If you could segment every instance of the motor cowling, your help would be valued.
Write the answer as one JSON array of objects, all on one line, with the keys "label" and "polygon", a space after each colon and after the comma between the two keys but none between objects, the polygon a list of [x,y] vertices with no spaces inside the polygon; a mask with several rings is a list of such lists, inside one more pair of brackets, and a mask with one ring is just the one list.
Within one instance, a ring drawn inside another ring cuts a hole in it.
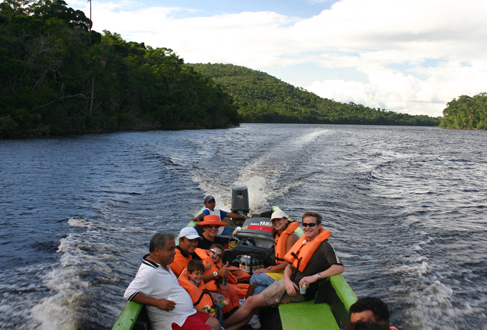
[{"label": "motor cowling", "polygon": [[248,188],[244,186],[238,186],[232,188],[232,195],[231,212],[239,214],[243,216],[247,216],[247,215],[250,211],[249,205],[249,201]]}]

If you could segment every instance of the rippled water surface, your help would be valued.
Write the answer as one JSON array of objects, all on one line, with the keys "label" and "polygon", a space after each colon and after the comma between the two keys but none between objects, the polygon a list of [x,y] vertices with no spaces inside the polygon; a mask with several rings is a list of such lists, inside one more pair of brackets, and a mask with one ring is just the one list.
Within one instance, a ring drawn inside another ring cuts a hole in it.
[{"label": "rippled water surface", "polygon": [[160,230],[178,231],[201,208],[204,195],[214,194],[219,208],[230,209],[230,188],[235,185],[249,186],[251,209],[258,213],[276,204],[297,219],[306,211],[317,211],[325,216],[325,227],[332,231],[331,243],[345,264],[345,277],[358,296],[375,295],[387,301],[392,311],[392,323],[403,329],[487,329],[487,133],[483,131],[440,130],[436,128],[270,124],[246,124],[239,128],[220,130],[134,132],[0,141],[0,328],[33,329],[110,329],[125,303],[122,299],[123,292],[135,274],[153,233]]}]

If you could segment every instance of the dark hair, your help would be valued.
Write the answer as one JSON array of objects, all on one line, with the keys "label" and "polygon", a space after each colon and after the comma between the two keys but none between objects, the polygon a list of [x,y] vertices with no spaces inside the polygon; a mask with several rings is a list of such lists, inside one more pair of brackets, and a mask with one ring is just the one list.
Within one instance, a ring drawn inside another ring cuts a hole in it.
[{"label": "dark hair", "polygon": [[[273,226],[272,229],[272,237],[275,238],[278,233],[276,229],[275,230]],[[288,221],[283,229],[283,231],[287,228],[292,221],[288,218],[286,218]]]},{"label": "dark hair", "polygon": [[386,323],[382,322],[370,322],[358,321],[356,322],[351,322],[346,325],[343,329],[344,330],[388,330],[390,329],[388,325]]},{"label": "dark hair", "polygon": [[210,247],[210,249],[212,248],[216,248],[222,251],[222,255],[223,254],[225,250],[223,246],[222,245],[217,243],[213,243]]},{"label": "dark hair", "polygon": [[322,216],[318,213],[314,212],[307,212],[303,214],[302,219],[302,220],[306,217],[315,217],[318,225],[321,224],[322,220]]},{"label": "dark hair", "polygon": [[205,267],[201,261],[199,260],[190,260],[187,267],[187,271],[188,273],[192,273],[196,271],[201,271],[203,274],[205,270]]},{"label": "dark hair", "polygon": [[166,245],[166,241],[169,239],[174,240],[176,236],[172,233],[168,232],[157,232],[150,241],[149,252],[153,253],[156,247],[160,249],[161,249]]},{"label": "dark hair", "polygon": [[383,302],[380,298],[372,297],[368,296],[360,299],[356,302],[350,307],[350,314],[355,313],[360,313],[366,311],[371,311],[374,315],[376,322],[389,322],[390,313],[386,303]]}]

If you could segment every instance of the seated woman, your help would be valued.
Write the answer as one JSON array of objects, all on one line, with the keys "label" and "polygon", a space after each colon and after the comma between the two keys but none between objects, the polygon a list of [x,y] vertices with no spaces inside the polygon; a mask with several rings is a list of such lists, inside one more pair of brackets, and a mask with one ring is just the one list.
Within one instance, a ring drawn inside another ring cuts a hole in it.
[{"label": "seated woman", "polygon": [[284,256],[299,238],[294,232],[299,226],[299,222],[291,222],[285,212],[280,210],[274,212],[271,216],[271,221],[273,229],[272,233],[275,241],[275,254],[276,266],[270,266],[266,268],[257,270],[251,278],[250,283],[254,288],[253,294],[255,295],[260,293],[268,286],[272,284],[276,280],[283,278],[283,272],[288,263],[288,262],[284,260]]},{"label": "seated woman", "polygon": [[[272,213],[271,217],[271,221],[273,229],[272,234],[275,241],[275,254],[276,266],[270,266],[266,268],[255,271],[250,280],[251,285],[248,290],[247,296],[258,294],[277,280],[283,279],[284,271],[288,263],[283,257],[300,237],[293,232],[299,227],[299,222],[291,222],[288,216],[284,211],[279,210]],[[256,313],[252,318],[249,323],[255,329],[260,328],[260,322],[259,317]]]}]

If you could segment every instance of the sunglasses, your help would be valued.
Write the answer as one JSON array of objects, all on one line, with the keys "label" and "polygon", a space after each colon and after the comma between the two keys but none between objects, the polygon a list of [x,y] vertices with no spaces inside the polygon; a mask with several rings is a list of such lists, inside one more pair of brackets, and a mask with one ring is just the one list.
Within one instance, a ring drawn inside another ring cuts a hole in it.
[{"label": "sunglasses", "polygon": [[308,227],[313,227],[317,225],[316,223],[302,223],[302,227],[306,227],[310,226]]},{"label": "sunglasses", "polygon": [[216,200],[210,200],[206,202],[208,203],[212,203],[212,204],[217,202],[214,201]]},{"label": "sunglasses", "polygon": [[217,257],[221,258],[222,256],[222,254],[215,249],[211,249],[209,250],[217,256]]},{"label": "sunglasses", "polygon": [[285,219],[283,218],[273,218],[275,219],[271,219],[271,223],[274,223]]},{"label": "sunglasses", "polygon": [[213,229],[217,229],[221,226],[215,225],[208,225],[205,227]]}]

